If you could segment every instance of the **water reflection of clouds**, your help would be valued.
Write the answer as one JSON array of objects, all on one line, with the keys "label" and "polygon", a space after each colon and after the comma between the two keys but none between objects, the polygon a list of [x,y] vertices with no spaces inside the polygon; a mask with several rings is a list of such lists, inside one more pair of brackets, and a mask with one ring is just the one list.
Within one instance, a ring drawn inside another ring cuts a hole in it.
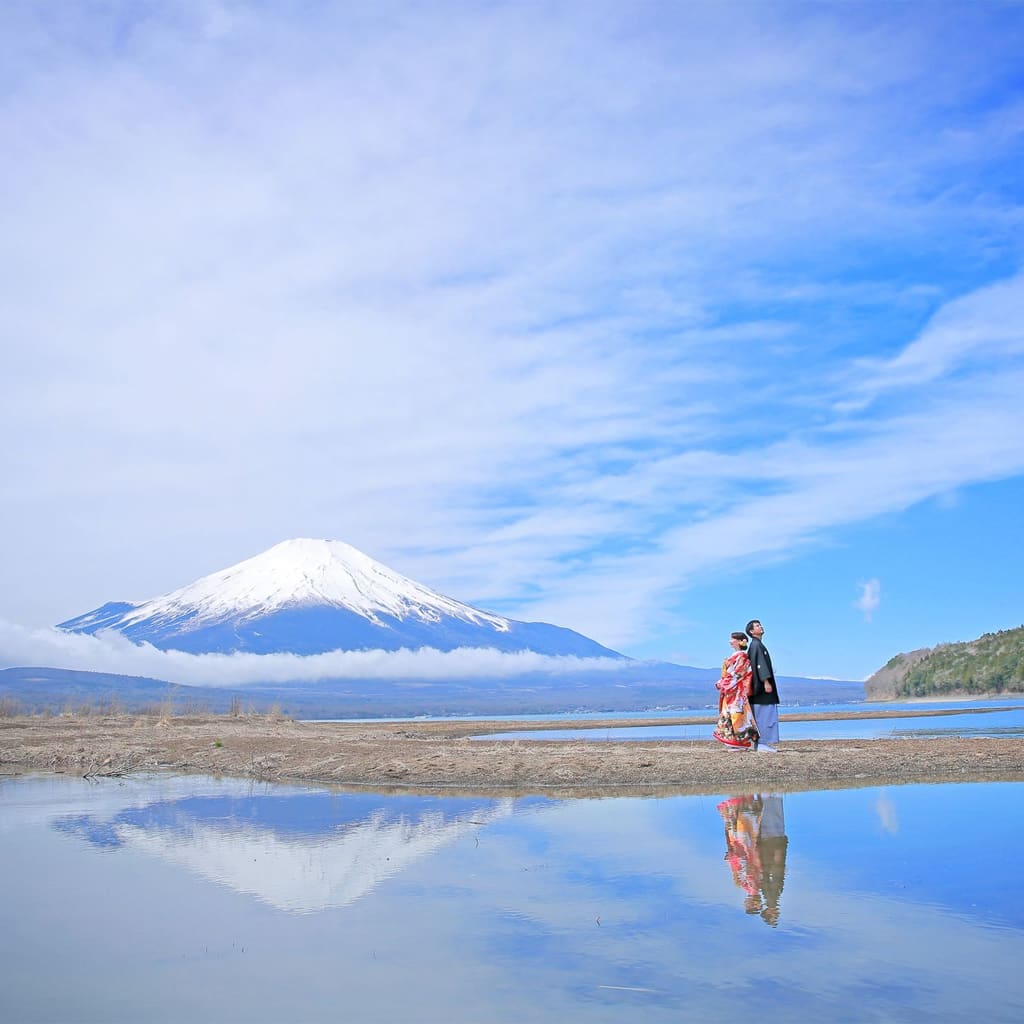
[{"label": "water reflection of clouds", "polygon": [[82,838],[95,847],[127,847],[155,856],[239,892],[248,893],[281,910],[307,912],[345,906],[373,891],[377,885],[448,844],[512,813],[513,800],[400,797],[384,798],[374,795],[345,795],[301,790],[291,792],[190,796],[123,808],[108,816],[74,814],[61,816],[52,823],[56,830]]},{"label": "water reflection of clouds", "polygon": [[[797,883],[787,880],[785,909],[776,931],[752,930],[738,907],[731,878],[722,869],[720,852],[712,854],[694,833],[688,842],[676,843],[663,827],[670,801],[653,802],[662,814],[648,815],[632,800],[605,807],[604,822],[587,831],[587,809],[557,807],[531,816],[532,829],[557,818],[558,863],[552,865],[504,944],[495,939],[496,947],[540,963],[529,951],[543,948],[543,962],[586,975],[603,973],[605,983],[687,994],[686,1004],[696,1019],[716,1012],[714,998],[701,1005],[701,996],[729,987],[732,965],[741,960],[748,985],[767,984],[786,1001],[785,1019],[801,1019],[798,1007],[844,1019],[854,1005],[870,1016],[875,1006],[899,1006],[922,1018],[976,1020],[979,1009],[992,1005],[1024,1007],[1024,991],[1012,988],[1024,942],[1020,929],[998,927],[986,914],[973,912],[967,894],[957,908],[844,885],[849,865],[841,859],[822,862],[821,833],[829,830],[828,820],[819,817],[796,862]],[[967,831],[961,835],[961,879],[968,880],[971,842]],[[584,924],[592,930],[582,949],[575,939]],[[927,862],[907,866],[914,873],[928,872]],[[727,889],[714,884],[711,873],[727,881]],[[793,874],[792,859],[782,870]],[[500,919],[491,929],[500,935]]]},{"label": "water reflection of clouds", "polygon": [[895,834],[899,831],[899,824],[896,806],[889,797],[885,790],[880,790],[875,805],[880,825],[884,832]]},{"label": "water reflection of clouds", "polygon": [[[786,795],[783,832],[790,840],[778,927],[771,929],[745,913],[723,856],[722,797],[548,801],[410,801],[370,794],[363,798],[323,794],[318,804],[300,789],[266,821],[266,799],[246,809],[244,788],[228,786],[229,801],[211,789],[198,804],[185,795],[148,804],[133,795],[131,813],[110,810],[103,817],[122,829],[123,851],[135,851],[288,910],[345,906],[341,916],[274,915],[262,940],[276,977],[283,965],[343,972],[352,1010],[359,1019],[437,1019],[417,1015],[417,996],[459,1008],[445,1019],[486,1019],[488,1005],[502,1005],[501,1019],[561,1020],[580,1015],[603,1022],[641,1009],[645,1020],[714,1019],[735,985],[735,962],[743,962],[743,993],[768,984],[778,1000],[759,1019],[850,1019],[894,1019],[894,1006],[911,1018],[974,1021],[990,1008],[992,1020],[1023,1001],[1013,987],[1024,946],[1021,927],[997,926],[987,908],[974,907],[974,874],[1011,864],[978,848],[995,809],[1016,806],[1022,788],[965,786]],[[944,907],[936,897],[946,875],[961,889]],[[1015,871],[1005,878],[1004,898],[1019,901],[1022,887]],[[897,803],[905,828],[880,840],[879,821],[895,822]],[[928,882],[908,894],[900,870]],[[242,862],[247,858],[265,861],[251,878]],[[360,878],[371,883],[358,895],[347,885]],[[241,833],[238,849],[230,848],[229,825]],[[408,838],[407,851],[392,852]]]}]

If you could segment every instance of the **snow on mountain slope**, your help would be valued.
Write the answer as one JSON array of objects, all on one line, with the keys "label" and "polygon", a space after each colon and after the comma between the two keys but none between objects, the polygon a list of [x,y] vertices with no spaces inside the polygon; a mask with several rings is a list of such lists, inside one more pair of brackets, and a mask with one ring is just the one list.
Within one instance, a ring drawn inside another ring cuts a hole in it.
[{"label": "snow on mountain slope", "polygon": [[147,642],[161,648],[194,652],[317,653],[332,650],[483,647],[593,657],[622,657],[575,632],[545,623],[524,623],[489,614],[444,596],[392,570],[341,541],[298,539],[282,542],[267,551],[165,595],[135,605],[116,601],[58,625],[64,630],[87,633],[116,629],[134,642]]},{"label": "snow on mountain slope", "polygon": [[140,604],[122,617],[125,627],[146,619],[178,619],[183,613],[195,616],[194,623],[208,623],[230,618],[252,619],[291,607],[330,606],[346,609],[374,622],[379,622],[381,614],[401,619],[411,616],[430,623],[446,615],[480,625],[486,624],[501,632],[508,631],[508,620],[486,614],[437,593],[397,573],[344,542],[315,539],[293,539],[278,544],[259,555],[202,578],[167,595]]}]

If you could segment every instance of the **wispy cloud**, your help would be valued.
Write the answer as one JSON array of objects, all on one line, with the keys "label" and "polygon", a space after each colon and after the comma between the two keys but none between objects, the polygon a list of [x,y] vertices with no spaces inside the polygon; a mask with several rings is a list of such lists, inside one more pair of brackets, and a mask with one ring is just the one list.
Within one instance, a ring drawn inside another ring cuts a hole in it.
[{"label": "wispy cloud", "polygon": [[918,395],[934,382],[944,382],[953,374],[991,370],[1008,366],[1019,371],[1024,360],[1024,323],[1020,312],[1024,307],[1024,274],[980,288],[943,306],[931,318],[919,335],[893,357],[882,360],[863,360],[855,369],[859,378],[852,390],[858,404],[866,405],[891,392]]},{"label": "wispy cloud", "polygon": [[620,648],[670,635],[680,590],[731,566],[788,557],[833,531],[971,484],[1024,472],[1022,434],[1021,99],[1007,83],[1019,60],[1019,10],[958,6],[958,38],[935,12],[785,5],[376,4],[371,12],[324,4],[294,17],[283,6],[194,2],[169,8],[116,3],[53,15],[27,5],[6,7],[0,25],[11,87],[0,109],[0,130],[15,156],[0,169],[5,245],[0,257],[6,383],[0,481],[0,552],[8,577],[0,614],[53,623],[108,599],[146,599],[296,535],[337,537],[457,598],[519,618],[555,620]]}]

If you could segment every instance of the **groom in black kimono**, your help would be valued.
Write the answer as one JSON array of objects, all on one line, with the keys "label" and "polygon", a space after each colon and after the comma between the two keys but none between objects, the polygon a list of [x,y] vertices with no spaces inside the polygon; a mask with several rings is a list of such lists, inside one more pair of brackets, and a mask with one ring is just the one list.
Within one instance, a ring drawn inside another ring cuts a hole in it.
[{"label": "groom in black kimono", "polygon": [[750,640],[747,653],[752,669],[752,688],[749,700],[760,738],[753,748],[760,753],[776,753],[779,741],[779,721],[778,714],[779,696],[770,656],[762,641],[764,630],[759,620],[751,620],[746,627],[746,632]]}]

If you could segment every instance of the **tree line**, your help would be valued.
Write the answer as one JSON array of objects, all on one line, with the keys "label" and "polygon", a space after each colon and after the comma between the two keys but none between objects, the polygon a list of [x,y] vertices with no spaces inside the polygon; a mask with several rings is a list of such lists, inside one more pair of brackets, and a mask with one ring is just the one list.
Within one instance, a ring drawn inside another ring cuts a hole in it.
[{"label": "tree line", "polygon": [[976,640],[966,642],[940,645],[910,667],[896,686],[896,697],[918,697],[960,693],[976,695],[1024,692],[1024,625],[1016,628],[985,634]]}]

